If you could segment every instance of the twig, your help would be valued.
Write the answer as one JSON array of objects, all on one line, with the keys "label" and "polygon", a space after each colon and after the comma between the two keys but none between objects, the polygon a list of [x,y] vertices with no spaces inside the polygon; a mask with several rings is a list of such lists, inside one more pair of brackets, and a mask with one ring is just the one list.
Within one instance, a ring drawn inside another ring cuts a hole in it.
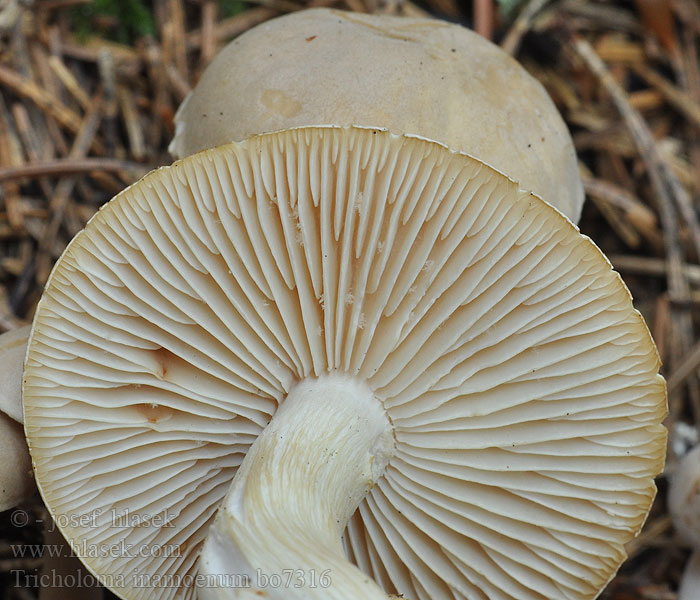
[{"label": "twig", "polygon": [[641,243],[641,239],[638,233],[620,213],[614,209],[612,205],[604,200],[601,200],[600,195],[589,193],[590,199],[610,226],[627,246],[635,249],[640,247]]},{"label": "twig", "polygon": [[654,213],[629,191],[611,182],[592,177],[583,177],[584,188],[587,193],[592,195],[596,195],[603,198],[610,203],[627,212],[632,211],[638,211],[643,214],[651,225],[655,224],[656,220]]},{"label": "twig", "polygon": [[216,23],[218,8],[216,0],[204,0],[201,11],[201,24],[202,40],[200,58],[200,65],[203,69],[210,63],[215,54],[218,40],[217,36]]},{"label": "twig", "polygon": [[601,60],[617,63],[625,63],[632,64],[644,61],[646,58],[646,53],[644,48],[639,42],[622,41],[615,37],[604,36],[596,43],[595,50]]},{"label": "twig", "polygon": [[112,54],[107,48],[99,52],[98,64],[98,68],[104,91],[104,126],[106,147],[106,151],[109,156],[114,156],[117,143],[116,119],[118,114],[118,109],[116,97],[116,78],[114,58]]},{"label": "twig", "polygon": [[642,64],[633,64],[632,67],[634,71],[662,94],[668,102],[678,110],[692,122],[700,128],[700,104],[694,101],[691,96],[676,87],[660,75]]},{"label": "twig", "polygon": [[494,0],[473,0],[474,12],[474,27],[475,31],[487,39],[491,40],[493,36],[494,22],[494,8],[493,4]]},{"label": "twig", "polygon": [[117,91],[117,97],[122,116],[125,126],[132,156],[137,160],[141,160],[145,157],[146,151],[142,129],[138,114],[130,90],[124,86],[120,86]]},{"label": "twig", "polygon": [[[47,151],[41,154],[45,160],[53,158],[57,154],[64,155],[68,153],[69,148],[60,125],[57,120],[37,106],[30,106],[31,114],[38,115],[39,118],[37,122],[46,124],[47,138],[53,143],[44,145]],[[43,45],[39,44],[31,44],[30,51],[35,68],[35,72],[39,74],[38,83],[54,97],[58,97],[60,90],[59,83],[48,62],[48,56]],[[52,30],[48,37],[52,46],[55,37]]]},{"label": "twig", "polygon": [[651,132],[639,113],[630,106],[625,93],[607,69],[588,42],[578,37],[574,41],[574,48],[588,66],[598,77],[612,98],[617,108],[623,117],[646,167],[659,201],[669,263],[669,290],[681,297],[687,296],[687,290],[682,273],[682,252],[677,240],[677,224],[675,206],[678,205],[690,229],[699,255],[700,255],[700,228],[689,197],[656,146]]},{"label": "twig", "polygon": [[645,89],[629,93],[629,102],[631,106],[641,112],[649,111],[660,108],[664,103],[664,97],[658,90],[652,89]]},{"label": "twig", "polygon": [[191,88],[186,80],[182,77],[181,73],[177,70],[173,64],[169,64],[166,68],[169,84],[178,102],[182,102],[191,90]]},{"label": "twig", "polygon": [[690,376],[696,373],[700,367],[700,342],[698,342],[667,379],[667,387],[669,395],[676,392],[687,380]]},{"label": "twig", "polygon": [[[273,9],[263,6],[251,8],[242,13],[223,20],[216,24],[214,30],[214,36],[218,42],[230,39],[271,18],[279,13]],[[189,33],[186,37],[186,41],[188,49],[197,49],[201,47],[203,43],[203,31],[200,29]]]},{"label": "twig", "polygon": [[75,98],[84,110],[88,110],[90,106],[90,98],[77,81],[73,75],[57,55],[48,57],[48,63],[56,75],[61,81],[70,94]]},{"label": "twig", "polygon": [[536,15],[551,0],[529,0],[525,7],[523,8],[501,43],[502,49],[509,54],[514,55],[516,54],[522,39],[529,30]]},{"label": "twig", "polygon": [[[454,17],[459,15],[460,11],[456,4],[455,0],[426,0],[428,7],[433,12],[437,14],[449,15]],[[374,4],[376,5],[380,3],[375,0]]]},{"label": "twig", "polygon": [[62,8],[91,3],[94,0],[40,0],[33,5],[39,10],[47,10],[60,9]]},{"label": "twig", "polygon": [[656,39],[666,51],[668,55],[671,59],[678,56],[678,46],[674,31],[675,27],[673,16],[668,0],[636,0],[635,5],[647,32],[652,33]]},{"label": "twig", "polygon": [[[678,226],[676,212],[676,204],[686,220],[698,253],[700,256],[700,229],[689,196],[659,152],[649,128],[638,112],[629,105],[624,91],[615,80],[588,42],[576,37],[573,44],[576,51],[593,73],[597,76],[612,98],[631,134],[645,165],[658,200],[668,267],[667,274],[668,287],[673,301],[685,303],[689,300],[689,290],[683,267],[683,252],[677,238]],[[693,333],[692,315],[686,310],[673,310],[672,321],[675,341],[672,345],[671,354],[674,369],[692,345]],[[696,377],[688,381],[691,401],[696,411],[700,414],[700,388]],[[680,399],[677,395],[671,398],[670,407],[672,418],[676,418],[680,410]]]},{"label": "twig", "polygon": [[79,115],[67,107],[57,98],[44,89],[40,88],[32,81],[26,78],[21,77],[6,67],[0,66],[0,84],[4,85],[17,94],[29,99],[59,122],[65,128],[73,133],[77,133],[81,119]]},{"label": "twig", "polygon": [[410,0],[403,0],[398,3],[399,14],[405,16],[409,17],[424,18],[434,18],[432,14],[420,7]]},{"label": "twig", "polygon": [[151,107],[150,125],[147,138],[150,146],[157,147],[160,143],[163,132],[163,127],[164,115],[172,112],[168,90],[168,79],[160,46],[156,43],[150,40],[147,41],[143,52],[148,71],[148,76],[154,91]]},{"label": "twig", "polygon": [[[607,214],[606,218],[615,220],[615,226],[626,231],[631,226],[647,240],[655,251],[661,252],[663,248],[663,240],[657,228],[657,219],[654,213],[630,192],[623,188],[611,182],[590,176],[582,175],[585,190],[598,206],[601,201],[624,212],[624,218]],[[630,241],[626,242],[632,247],[636,247],[630,235]],[[602,213],[606,208],[599,207]]]},{"label": "twig", "polygon": [[640,534],[625,545],[625,549],[629,560],[633,558],[650,545],[653,540],[661,536],[672,529],[673,523],[671,516],[667,514],[657,519],[648,523]]},{"label": "twig", "polygon": [[[38,253],[35,259],[36,267],[36,275],[38,283],[42,285],[48,278],[52,262],[51,250],[55,244],[59,228],[64,218],[67,204],[72,193],[76,182],[75,176],[64,176],[59,181],[56,186],[54,195],[51,200],[50,205],[51,218],[44,228],[39,245]],[[99,95],[91,101],[91,108],[81,124],[80,130],[75,139],[68,158],[75,160],[84,158],[98,129],[104,107],[103,98]]]},{"label": "twig", "polygon": [[675,16],[689,28],[699,35],[700,35],[700,9],[695,2],[684,2],[680,0],[671,0],[671,5],[675,13]]},{"label": "twig", "polygon": [[[78,160],[85,158],[92,141],[98,129],[105,105],[100,93],[91,101],[91,108],[81,123],[80,129],[69,154],[68,159]],[[71,178],[67,178],[59,181],[55,195],[51,203],[52,212],[60,217],[61,205],[65,202],[73,187],[73,183],[67,184],[64,189],[64,183]]]},{"label": "twig", "polygon": [[[690,27],[686,26],[683,30],[682,35],[683,45],[681,55],[680,53],[684,75],[682,78],[682,82],[690,98],[696,103],[700,103],[700,60],[698,57],[696,49],[696,35]],[[697,129],[689,132],[688,148],[688,153],[690,161],[693,167],[693,186],[697,192],[697,187],[700,180],[697,174],[700,173],[700,131]],[[700,8],[693,5],[695,9],[695,14],[700,17]],[[685,4],[690,7],[690,2]]]},{"label": "twig", "polygon": [[[0,164],[19,166],[23,164],[21,153],[17,147],[19,143],[12,129],[9,112],[2,97],[0,97]],[[20,230],[24,228],[24,224],[21,206],[19,185],[15,182],[9,181],[4,183],[0,189],[0,196],[3,200],[10,224],[14,230]]]},{"label": "twig", "polygon": [[175,67],[184,80],[188,80],[187,52],[185,38],[185,15],[184,11],[183,0],[168,0],[168,7],[170,15],[170,22],[172,26],[171,32],[172,53]]},{"label": "twig", "polygon": [[[610,255],[608,258],[616,270],[633,274],[658,277],[667,277],[667,264],[663,259],[646,257],[633,255]],[[683,268],[684,274],[689,283],[696,287],[700,287],[700,266],[684,264]]]},{"label": "twig", "polygon": [[82,159],[59,159],[29,164],[18,167],[12,167],[0,168],[0,182],[25,178],[30,178],[54,176],[61,176],[71,174],[88,173],[92,171],[104,171],[115,172],[122,175],[125,180],[132,180],[146,173],[148,169],[139,163],[123,160],[107,158],[86,158]]},{"label": "twig", "polygon": [[[111,174],[105,171],[94,171],[90,173],[91,179],[103,190],[109,195],[113,196],[121,192],[124,188],[124,183],[129,183],[139,176],[128,177],[129,181],[121,182]],[[96,201],[100,204],[99,200],[94,198],[94,193],[89,196],[88,202],[94,205]]]},{"label": "twig", "polygon": [[137,51],[132,47],[103,39],[95,36],[91,36],[84,40],[79,42],[69,37],[62,39],[61,49],[64,55],[79,60],[97,63],[98,61],[100,52],[104,50],[109,50],[113,56],[116,64],[118,68],[130,64],[138,64],[139,59]]},{"label": "twig", "polygon": [[[638,20],[632,12],[624,8],[618,8],[612,5],[596,3],[592,3],[586,0],[565,0],[559,5],[561,12],[588,19],[600,26],[602,25],[607,30],[614,29],[622,31],[636,32],[640,32],[642,28]],[[568,16],[564,14],[565,18]]]},{"label": "twig", "polygon": [[[290,12],[294,12],[303,9],[304,5],[300,1],[290,0],[248,0],[253,4],[257,4],[271,8],[283,13]],[[443,0],[449,2],[452,0]]]},{"label": "twig", "polygon": [[[41,145],[32,127],[28,111],[23,104],[18,102],[13,105],[12,110],[25,151],[30,161],[34,163],[41,161],[40,149]],[[53,196],[53,191],[47,180],[43,178],[39,180],[39,184],[47,200]]]},{"label": "twig", "polygon": [[[668,293],[665,292],[658,295],[654,303],[654,311],[653,320],[650,325],[653,338],[656,344],[662,363],[667,365],[668,347],[668,333],[671,327],[671,311],[670,302],[668,298]],[[674,419],[668,419],[671,423]]]}]

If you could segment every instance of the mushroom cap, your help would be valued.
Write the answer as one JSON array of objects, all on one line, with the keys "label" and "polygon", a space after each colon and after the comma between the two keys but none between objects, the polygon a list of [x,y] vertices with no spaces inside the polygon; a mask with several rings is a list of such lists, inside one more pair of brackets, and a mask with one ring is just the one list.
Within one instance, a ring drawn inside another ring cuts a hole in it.
[{"label": "mushroom cap", "polygon": [[684,569],[680,583],[677,596],[677,600],[697,600],[698,596],[698,590],[700,590],[700,551],[694,550],[689,559]]},{"label": "mushroom cap", "polygon": [[0,512],[16,506],[33,494],[36,490],[30,457],[21,424],[23,420],[21,391],[23,365],[30,329],[30,325],[6,332],[0,335],[0,454],[2,461],[0,468]]},{"label": "mushroom cap", "polygon": [[358,14],[320,8],[301,11],[265,22],[235,39],[217,55],[176,115],[176,134],[169,151],[178,157],[264,132],[309,125],[355,125],[386,128],[399,133],[414,134],[440,142],[457,151],[468,153],[518,181],[524,190],[535,192],[577,223],[584,199],[574,146],[564,122],[544,88],[504,51],[475,33],[460,26],[432,19]]},{"label": "mushroom cap", "polygon": [[676,529],[683,539],[695,549],[700,549],[700,444],[685,455],[681,460],[677,470],[672,477],[668,496],[669,508]]},{"label": "mushroom cap", "polygon": [[23,367],[31,326],[27,325],[4,333],[0,337],[0,411],[19,423],[23,422],[21,392]]},{"label": "mushroom cap", "polygon": [[32,464],[22,426],[0,411],[0,457],[2,457],[2,465],[0,465],[0,511],[8,510],[16,506],[31,496],[36,490],[32,469]]},{"label": "mushroom cap", "polygon": [[[411,598],[594,598],[625,557],[623,545],[638,532],[649,510],[665,451],[665,387],[653,341],[620,278],[593,243],[556,210],[487,165],[426,140],[359,128],[303,128],[260,136],[200,153],[150,174],[109,202],[71,243],[56,266],[38,307],[25,370],[25,423],[41,493],[74,547],[131,548],[123,555],[86,555],[83,560],[122,598],[191,598],[198,549],[242,458],[296,380],[342,371],[366,382],[393,422],[396,453],[349,523],[344,540],[349,557],[389,591]],[[60,515],[93,515],[87,526]]]}]

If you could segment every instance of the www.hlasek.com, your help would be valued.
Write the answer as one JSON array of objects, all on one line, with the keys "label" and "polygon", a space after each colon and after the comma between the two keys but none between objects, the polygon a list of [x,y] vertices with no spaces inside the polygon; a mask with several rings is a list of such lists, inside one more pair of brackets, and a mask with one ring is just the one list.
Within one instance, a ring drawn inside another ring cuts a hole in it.
[{"label": "www.hlasek.com", "polygon": [[321,571],[297,569],[284,569],[279,573],[266,573],[257,568],[254,574],[205,574],[165,575],[139,573],[108,575],[97,577],[79,568],[76,573],[68,574],[56,572],[53,568],[39,574],[20,570],[11,570],[16,587],[61,588],[73,588],[94,587],[99,584],[115,589],[120,588],[187,588],[192,587],[265,589],[270,588],[329,588],[332,582],[331,569]]},{"label": "www.hlasek.com", "polygon": [[160,545],[156,544],[145,544],[139,545],[128,543],[123,540],[112,544],[101,544],[89,543],[85,540],[74,541],[72,547],[67,544],[14,544],[10,547],[15,558],[53,558],[64,557],[97,558],[103,557],[118,558],[129,558],[182,557],[181,547],[173,544]]}]

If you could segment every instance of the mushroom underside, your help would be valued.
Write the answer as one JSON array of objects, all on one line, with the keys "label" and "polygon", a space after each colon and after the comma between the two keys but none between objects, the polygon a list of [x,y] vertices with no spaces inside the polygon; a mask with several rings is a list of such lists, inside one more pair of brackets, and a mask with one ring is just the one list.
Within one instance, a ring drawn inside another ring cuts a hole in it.
[{"label": "mushroom underside", "polygon": [[[656,491],[652,480],[662,466],[665,448],[665,387],[651,338],[623,283],[596,247],[557,211],[481,162],[425,140],[361,128],[301,128],[258,137],[197,154],[147,176],[103,208],[69,246],[54,271],[37,311],[25,373],[25,422],[40,489],[48,506],[58,515],[89,515],[87,524],[64,519],[63,533],[76,547],[131,548],[115,557],[98,552],[82,559],[119,596],[130,599],[195,597],[198,554],[245,455],[294,387],[338,375],[367,387],[379,414],[390,423],[393,445],[389,461],[347,522],[334,525],[347,557],[387,592],[411,598],[594,598],[624,560],[624,545],[641,527]],[[268,588],[271,597],[311,597],[308,586],[300,592]]]}]

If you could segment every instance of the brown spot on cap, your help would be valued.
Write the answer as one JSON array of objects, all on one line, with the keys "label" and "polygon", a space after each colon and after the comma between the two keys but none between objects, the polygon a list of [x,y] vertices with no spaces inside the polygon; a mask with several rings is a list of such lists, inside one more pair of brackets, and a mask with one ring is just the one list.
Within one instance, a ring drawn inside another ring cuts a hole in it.
[{"label": "brown spot on cap", "polygon": [[263,92],[261,98],[261,102],[269,112],[283,117],[290,118],[300,113],[302,109],[301,103],[279,90],[270,89]]}]

